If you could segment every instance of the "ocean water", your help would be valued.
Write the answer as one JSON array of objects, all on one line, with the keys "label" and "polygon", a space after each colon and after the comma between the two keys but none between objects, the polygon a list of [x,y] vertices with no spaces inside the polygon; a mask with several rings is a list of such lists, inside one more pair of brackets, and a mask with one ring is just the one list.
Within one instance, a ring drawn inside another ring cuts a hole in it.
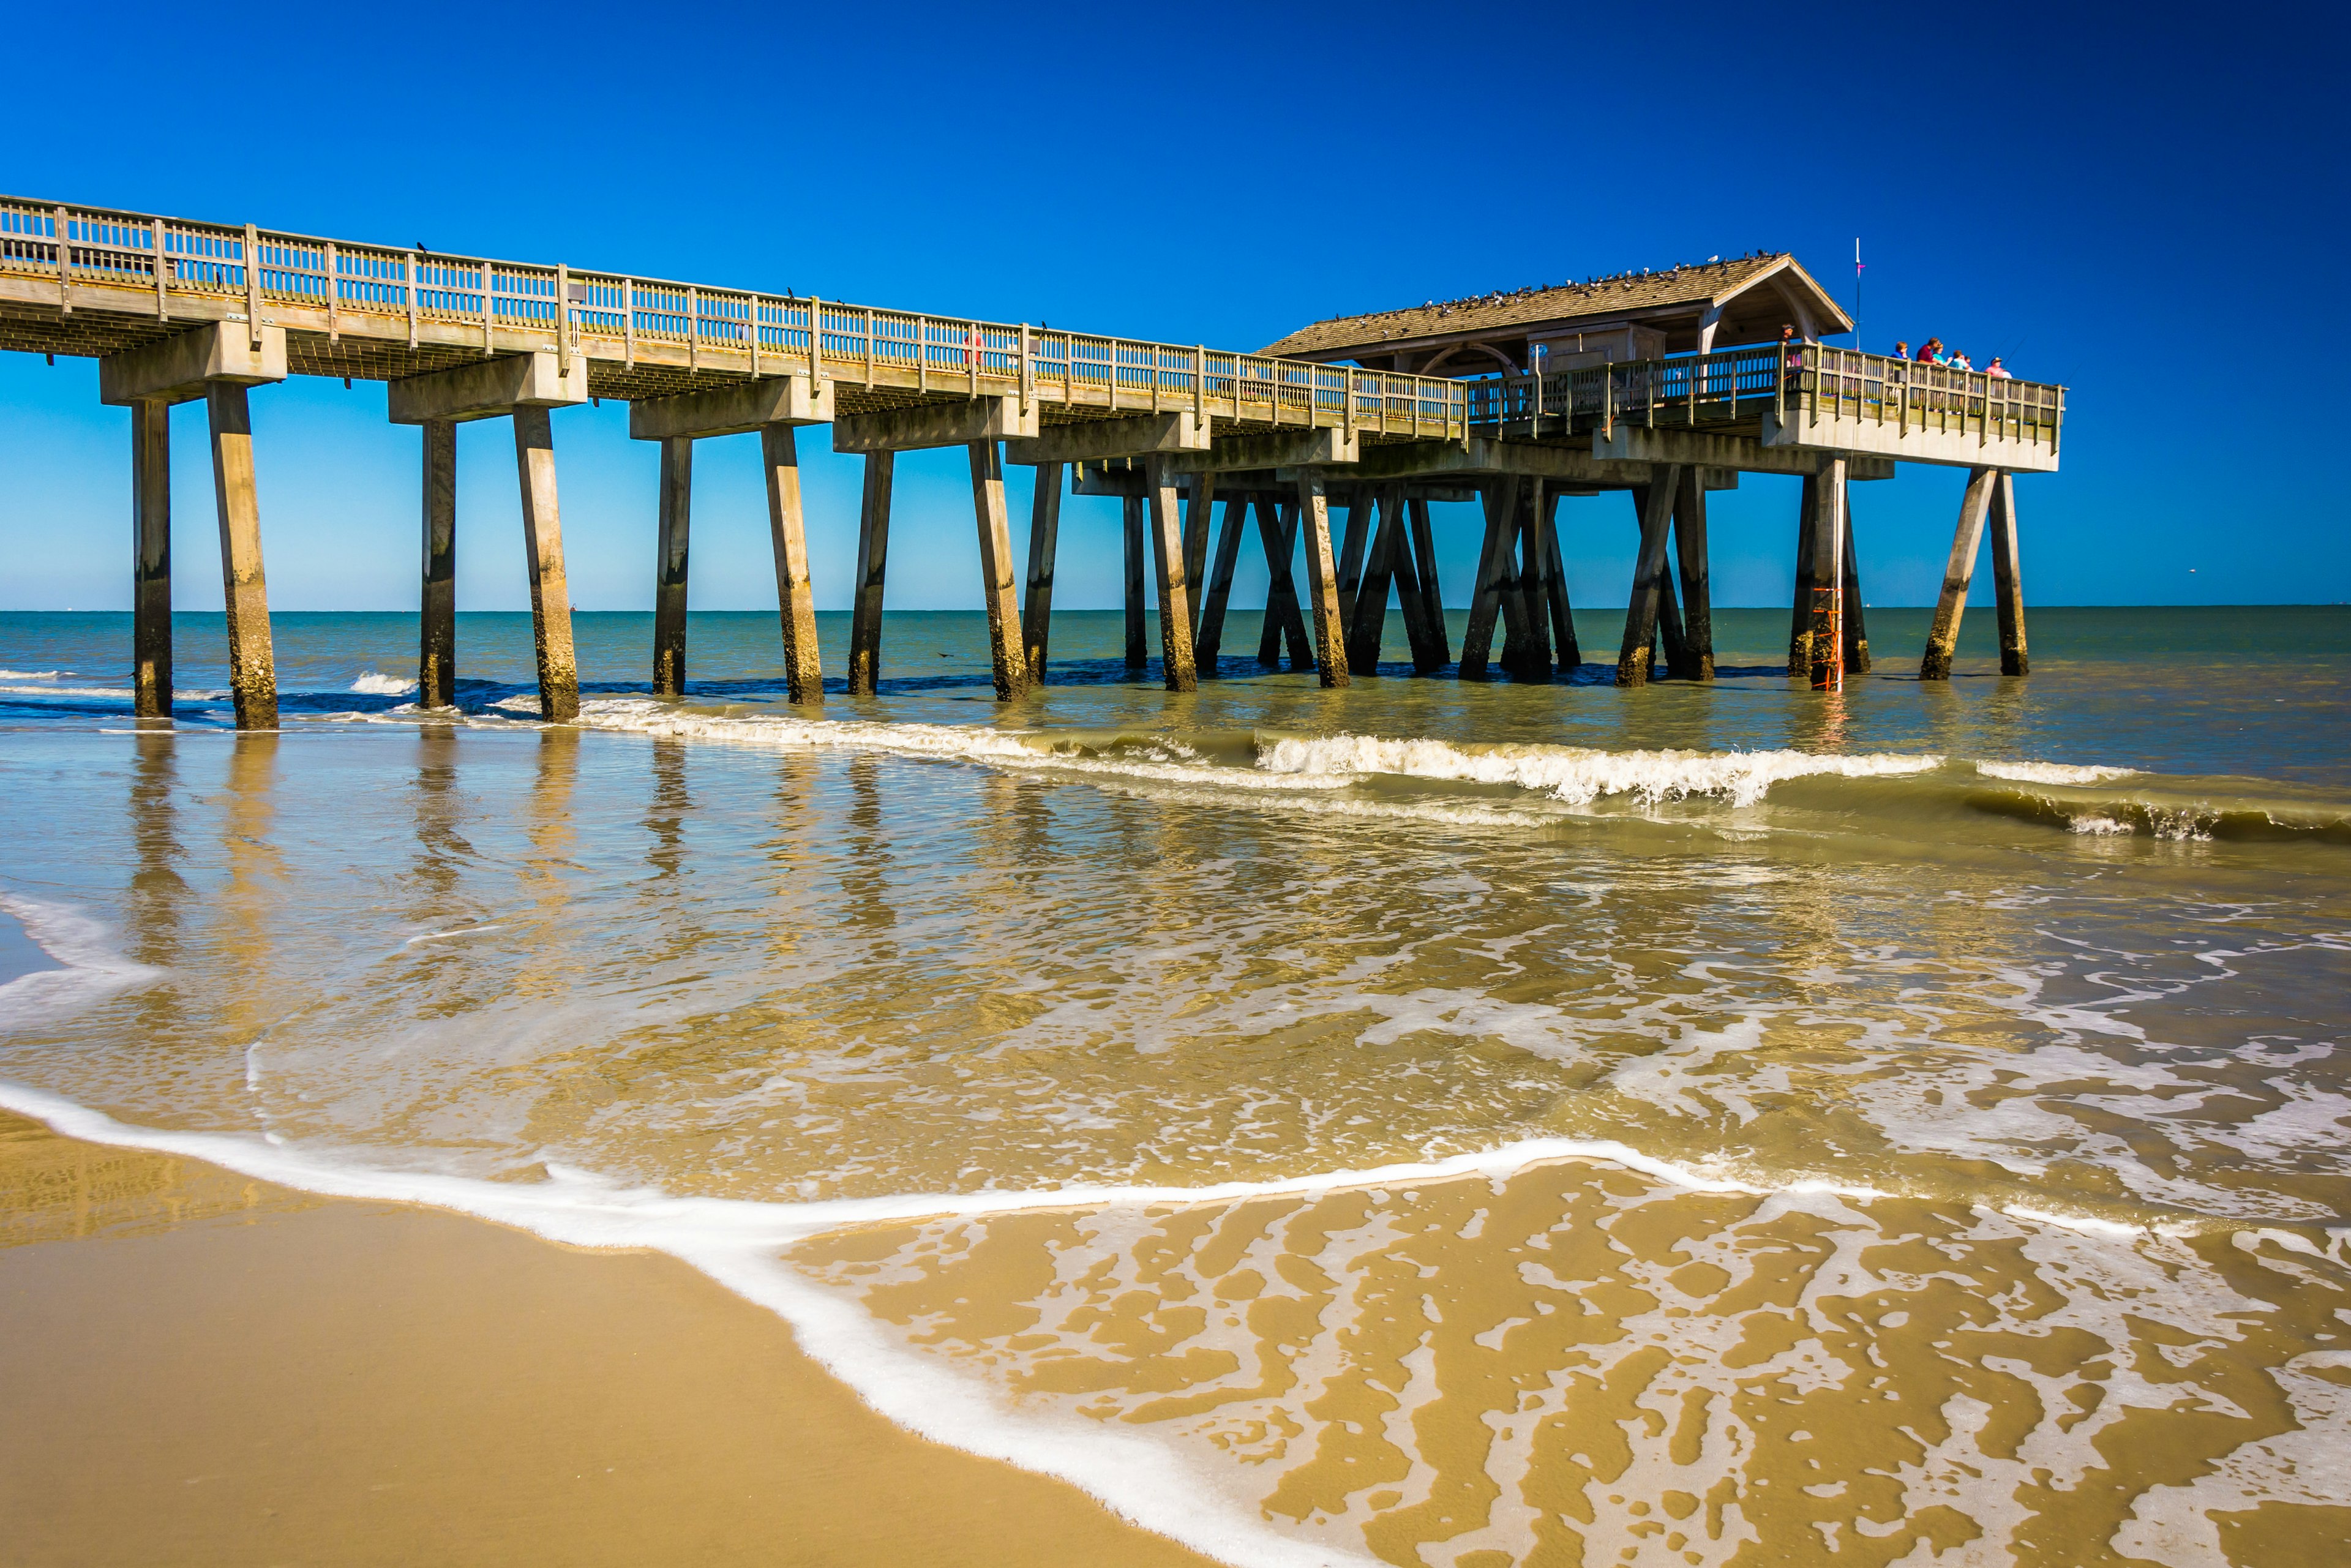
[{"label": "ocean water", "polygon": [[[9,800],[0,963],[0,1103],[87,1138],[172,1150],[309,1189],[425,1200],[581,1243],[665,1248],[780,1313],[805,1346],[888,1416],[943,1440],[1069,1479],[1129,1517],[1237,1564],[2317,1563],[2351,1542],[2351,610],[2034,610],[2032,676],[2000,678],[1979,611],[1948,686],[1914,680],[1926,612],[1872,610],[1876,672],[1825,697],[1784,680],[1785,612],[1719,612],[1719,681],[1617,692],[1599,664],[1552,685],[1412,678],[1393,616],[1389,671],[1341,692],[1255,664],[1256,617],[1235,616],[1221,678],[1181,697],[1123,666],[1116,614],[1057,616],[1050,685],[1013,706],[992,702],[978,615],[890,616],[879,697],[786,706],[771,616],[695,616],[684,701],[649,698],[650,616],[581,616],[582,723],[538,725],[525,616],[460,618],[461,714],[414,712],[413,617],[277,616],[282,729],[229,730],[219,617],[181,616],[175,722],[129,718],[127,616],[0,615],[0,781]],[[1613,654],[1615,617],[1584,612],[1586,654]],[[844,617],[820,618],[828,670],[841,671]]]}]

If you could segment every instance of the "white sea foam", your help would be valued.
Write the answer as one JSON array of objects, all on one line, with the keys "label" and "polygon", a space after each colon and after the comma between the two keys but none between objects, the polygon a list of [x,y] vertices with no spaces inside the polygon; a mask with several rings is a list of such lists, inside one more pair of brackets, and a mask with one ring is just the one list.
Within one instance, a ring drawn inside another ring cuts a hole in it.
[{"label": "white sea foam", "polygon": [[371,670],[361,674],[352,682],[348,689],[355,693],[377,695],[401,695],[415,691],[419,686],[415,679],[389,674]]},{"label": "white sea foam", "polygon": [[1792,750],[1715,753],[1678,750],[1612,751],[1540,745],[1459,746],[1438,740],[1339,737],[1281,739],[1259,752],[1259,766],[1273,772],[1322,777],[1384,774],[1440,780],[1512,785],[1579,805],[1607,796],[1629,796],[1648,803],[1700,795],[1724,798],[1736,806],[1752,806],[1776,782],[1809,777],[1877,778],[1916,775],[1942,766],[1938,755],[1821,755]]},{"label": "white sea foam", "polygon": [[1977,761],[1972,764],[1979,774],[2005,780],[2066,786],[2089,785],[2137,776],[2138,769],[2107,766],[2063,764],[2031,761]]},{"label": "white sea foam", "polygon": [[60,676],[62,672],[56,670],[42,672],[28,672],[0,668],[0,681],[57,681]]},{"label": "white sea foam", "polygon": [[16,918],[29,937],[61,966],[57,968],[33,971],[0,986],[0,1030],[69,1013],[114,992],[162,978],[162,971],[135,962],[121,955],[106,928],[95,920],[68,907],[0,893],[0,910]]}]

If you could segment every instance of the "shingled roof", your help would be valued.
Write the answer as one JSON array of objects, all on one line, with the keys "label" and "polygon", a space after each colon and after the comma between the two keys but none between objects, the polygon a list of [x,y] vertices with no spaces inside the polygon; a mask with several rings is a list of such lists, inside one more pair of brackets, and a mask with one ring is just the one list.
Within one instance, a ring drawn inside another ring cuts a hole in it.
[{"label": "shingled roof", "polygon": [[1831,319],[1819,323],[1824,331],[1850,328],[1843,313],[1788,253],[1767,253],[1652,272],[1630,273],[1583,283],[1564,283],[1319,321],[1259,350],[1269,357],[1344,358],[1344,350],[1370,349],[1407,340],[1425,340],[1649,312],[1683,305],[1702,310],[1782,270],[1788,270]]}]

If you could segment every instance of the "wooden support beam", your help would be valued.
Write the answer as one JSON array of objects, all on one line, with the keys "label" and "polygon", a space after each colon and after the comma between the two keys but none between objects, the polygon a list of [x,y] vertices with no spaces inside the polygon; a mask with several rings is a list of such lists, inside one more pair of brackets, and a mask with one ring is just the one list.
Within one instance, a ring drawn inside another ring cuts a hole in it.
[{"label": "wooden support beam", "polygon": [[1459,673],[1462,679],[1482,679],[1487,677],[1496,619],[1503,612],[1505,578],[1511,570],[1510,554],[1515,533],[1515,514],[1520,476],[1506,475],[1489,479],[1479,487],[1486,522],[1478,575],[1461,653]]},{"label": "wooden support beam", "polygon": [[1680,482],[1679,465],[1660,465],[1652,481],[1642,492],[1641,539],[1615,681],[1619,686],[1645,685],[1650,678],[1654,658],[1652,644],[1657,622],[1661,580],[1667,570],[1667,544],[1673,497]]},{"label": "wooden support beam", "polygon": [[1140,495],[1122,497],[1124,633],[1124,663],[1130,670],[1142,670],[1147,664],[1146,611],[1144,601],[1144,557],[1146,547],[1143,498]]},{"label": "wooden support beam", "polygon": [[1299,531],[1306,556],[1311,613],[1310,618],[1319,683],[1324,689],[1350,685],[1340,609],[1323,476],[1320,469],[1301,469],[1297,482]]},{"label": "wooden support beam", "polygon": [[1548,608],[1549,561],[1542,545],[1541,513],[1549,502],[1543,480],[1531,476],[1523,481],[1518,516],[1518,543],[1515,583],[1520,628],[1520,653],[1511,672],[1514,679],[1546,685],[1553,675]]},{"label": "wooden support beam", "polygon": [[1372,486],[1359,484],[1348,486],[1348,510],[1337,559],[1337,591],[1343,626],[1353,627],[1356,596],[1363,576],[1365,555],[1370,541],[1375,501]]},{"label": "wooden support beam", "polygon": [[2021,588],[2021,554],[2016,522],[2012,475],[2002,471],[1994,488],[1989,510],[2002,675],[2022,676],[2030,673],[2024,613]]},{"label": "wooden support beam", "polygon": [[1572,676],[1581,666],[1582,655],[1574,626],[1557,522],[1560,497],[1549,494],[1540,522],[1546,561],[1546,603],[1556,649],[1556,669]]},{"label": "wooden support beam", "polygon": [[1921,681],[1948,681],[1991,497],[2001,476],[1992,468],[1978,468],[1970,471],[1962,497],[1945,579],[1922,660]]},{"label": "wooden support beam", "polygon": [[660,455],[653,695],[658,697],[682,696],[685,676],[693,438],[674,435],[660,441]]},{"label": "wooden support beam", "polygon": [[1186,501],[1183,537],[1183,557],[1186,582],[1191,591],[1195,633],[1206,597],[1201,591],[1206,581],[1210,535],[1214,520],[1213,510],[1217,477],[1213,472],[1194,476]]},{"label": "wooden support beam", "polygon": [[512,410],[533,613],[535,651],[543,719],[550,723],[569,723],[578,716],[578,678],[561,537],[550,414],[546,405],[525,405]]},{"label": "wooden support beam", "polygon": [[454,707],[456,667],[455,609],[455,458],[456,421],[434,419],[423,424],[422,580],[418,705],[426,710]]},{"label": "wooden support beam", "polygon": [[823,699],[821,664],[803,511],[802,493],[794,425],[787,421],[759,426],[762,464],[766,479],[778,590],[781,643],[785,664],[788,700],[793,704],[820,704]]},{"label": "wooden support beam", "polygon": [[1820,691],[1841,691],[1845,684],[1842,612],[1847,483],[1845,461],[1834,455],[1824,464],[1820,477],[1814,534],[1814,587],[1812,652],[1812,687]]},{"label": "wooden support beam", "polygon": [[1190,588],[1179,493],[1174,476],[1162,457],[1144,458],[1149,532],[1155,574],[1165,686],[1173,693],[1196,691]]},{"label": "wooden support beam", "polygon": [[1221,639],[1227,614],[1232,580],[1244,531],[1248,528],[1252,498],[1245,493],[1227,499],[1203,601],[1195,653],[1199,673],[1213,678],[1217,673]]},{"label": "wooden support beam", "polygon": [[1715,660],[1711,636],[1710,591],[1706,492],[1699,468],[1684,468],[1675,497],[1673,524],[1682,596],[1684,653],[1674,672],[1680,678],[1710,682],[1715,676]]},{"label": "wooden support beam", "polygon": [[999,701],[1012,701],[1023,694],[1028,685],[1016,581],[1012,564],[1000,449],[995,439],[975,441],[968,444],[996,693]]},{"label": "wooden support beam", "polygon": [[1035,466],[1028,576],[1022,612],[1024,652],[1032,685],[1045,684],[1051,607],[1058,546],[1058,528],[1064,465],[1050,461]]},{"label": "wooden support beam", "polygon": [[1424,626],[1429,640],[1425,646],[1416,647],[1416,665],[1424,673],[1441,668],[1451,662],[1449,636],[1443,603],[1427,499],[1416,497],[1410,502],[1410,517],[1416,570],[1422,601]]},{"label": "wooden support beam", "polygon": [[1796,538],[1788,677],[1807,680],[1811,673],[1812,631],[1811,618],[1814,591],[1815,518],[1821,502],[1817,474],[1806,474],[1802,479]]},{"label": "wooden support beam", "polygon": [[246,384],[215,379],[205,385],[222,556],[233,703],[239,729],[274,729],[277,725],[277,700],[260,533]]},{"label": "wooden support beam", "polygon": [[1408,536],[1404,517],[1404,488],[1401,483],[1380,486],[1374,496],[1371,486],[1363,486],[1376,512],[1361,580],[1347,623],[1347,652],[1352,674],[1375,676],[1384,636],[1386,610],[1401,557],[1407,575],[1410,570]]},{"label": "wooden support beam", "polygon": [[852,638],[846,686],[851,695],[871,696],[876,694],[894,465],[894,450],[880,449],[865,455],[860,523],[858,562],[853,592]]},{"label": "wooden support beam", "polygon": [[1866,674],[1872,668],[1855,549],[1855,532],[1851,511],[1849,476],[1844,528],[1842,612],[1844,633],[1844,661],[1848,674]]},{"label": "wooden support beam", "polygon": [[1284,639],[1289,642],[1291,670],[1309,668],[1312,656],[1291,565],[1296,547],[1297,510],[1294,504],[1281,506],[1274,496],[1260,494],[1255,502],[1258,530],[1268,561],[1270,580],[1258,662],[1269,668],[1280,667]]},{"label": "wooden support beam", "polygon": [[132,403],[134,561],[133,621],[133,711],[138,717],[169,717],[172,712],[173,674],[170,537],[171,507],[169,402],[144,398]]}]

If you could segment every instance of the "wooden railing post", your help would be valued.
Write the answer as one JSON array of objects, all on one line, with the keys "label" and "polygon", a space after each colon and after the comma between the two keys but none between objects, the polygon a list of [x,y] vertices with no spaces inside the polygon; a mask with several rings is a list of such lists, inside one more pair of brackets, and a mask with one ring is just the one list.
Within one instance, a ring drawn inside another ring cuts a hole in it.
[{"label": "wooden railing post", "polygon": [[810,326],[809,372],[811,389],[822,379],[821,367],[821,300],[816,297],[810,297],[808,304]]},{"label": "wooden railing post", "polygon": [[158,320],[169,320],[168,283],[169,269],[166,250],[166,234],[162,221],[159,218],[152,220],[151,226]]},{"label": "wooden railing post", "polygon": [[[70,277],[69,243],[68,235],[69,222],[67,211],[61,204],[54,208],[53,222],[56,237],[56,263],[60,314],[70,314],[72,310],[68,290]],[[248,225],[248,235],[252,228]]]},{"label": "wooden railing post", "polygon": [[[247,304],[247,321],[250,347],[258,348],[261,340],[259,265],[259,249],[257,227],[248,223],[245,229],[244,254]],[[60,209],[60,243],[62,247],[64,232],[62,215],[64,210]]]}]

